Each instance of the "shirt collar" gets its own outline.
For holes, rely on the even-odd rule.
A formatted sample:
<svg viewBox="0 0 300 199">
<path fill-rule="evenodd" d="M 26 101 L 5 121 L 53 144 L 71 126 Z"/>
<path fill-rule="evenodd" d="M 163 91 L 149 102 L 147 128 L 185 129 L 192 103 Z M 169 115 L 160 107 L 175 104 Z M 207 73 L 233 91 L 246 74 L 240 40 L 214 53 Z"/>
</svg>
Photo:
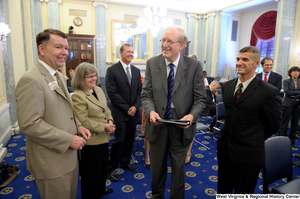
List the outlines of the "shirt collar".
<svg viewBox="0 0 300 199">
<path fill-rule="evenodd" d="M 49 71 L 49 72 L 53 77 L 54 75 L 57 71 L 58 70 L 55 70 L 52 68 L 50 66 L 40 59 L 37 60 Z"/>
<path fill-rule="evenodd" d="M 242 89 L 243 93 L 244 91 L 251 82 L 256 76 L 254 73 L 254 76 L 244 82 L 242 82 L 241 81 L 239 77 L 236 85 L 236 90 L 238 86 L 241 82 L 242 84 L 243 86 Z"/>
<path fill-rule="evenodd" d="M 121 59 L 120 62 L 122 65 L 125 71 L 126 71 L 127 66 L 124 62 L 123 63 Z M 130 70 L 130 63 L 128 65 Z"/>
<path fill-rule="evenodd" d="M 166 64 L 168 67 L 169 63 L 173 63 L 175 65 L 173 66 L 178 66 L 178 65 L 180 58 L 180 53 L 178 57 L 174 62 L 169 62 L 165 57 L 165 60 Z"/>
</svg>

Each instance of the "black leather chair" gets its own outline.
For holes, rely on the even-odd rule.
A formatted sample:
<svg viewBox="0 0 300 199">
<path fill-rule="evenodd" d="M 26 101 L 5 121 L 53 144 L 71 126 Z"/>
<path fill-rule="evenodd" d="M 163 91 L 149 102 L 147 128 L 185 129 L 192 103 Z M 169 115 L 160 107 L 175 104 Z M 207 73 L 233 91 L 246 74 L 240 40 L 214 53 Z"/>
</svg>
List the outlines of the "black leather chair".
<svg viewBox="0 0 300 199">
<path fill-rule="evenodd" d="M 292 180 L 293 175 L 292 158 L 292 150 L 291 143 L 290 139 L 284 136 L 278 136 L 270 138 L 265 141 L 265 163 L 262 170 L 263 193 L 286 194 L 300 194 L 300 178 Z M 268 188 L 270 184 L 283 178 L 287 178 L 287 182 L 282 183 L 271 188 Z"/>
<path fill-rule="evenodd" d="M 224 103 L 222 102 L 218 102 L 216 108 L 216 122 L 214 127 L 213 128 L 214 132 L 213 130 L 213 137 L 216 141 L 217 138 L 215 137 L 216 133 L 216 131 L 220 132 L 221 130 L 220 125 L 224 125 L 225 119 L 225 110 Z"/>
</svg>

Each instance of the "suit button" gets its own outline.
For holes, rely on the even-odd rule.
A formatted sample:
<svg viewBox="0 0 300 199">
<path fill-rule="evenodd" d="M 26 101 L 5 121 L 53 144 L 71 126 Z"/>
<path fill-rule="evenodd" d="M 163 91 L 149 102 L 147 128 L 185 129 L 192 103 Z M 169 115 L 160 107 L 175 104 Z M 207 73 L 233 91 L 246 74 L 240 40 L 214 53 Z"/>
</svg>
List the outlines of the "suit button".
<svg viewBox="0 0 300 199">
<path fill-rule="evenodd" d="M 71 117 L 70 119 L 73 120 L 75 118 Z"/>
<path fill-rule="evenodd" d="M 234 121 L 232 118 L 231 121 Z"/>
<path fill-rule="evenodd" d="M 106 120 L 106 116 L 104 119 Z"/>
<path fill-rule="evenodd" d="M 103 109 L 103 114 L 105 112 Z"/>
</svg>

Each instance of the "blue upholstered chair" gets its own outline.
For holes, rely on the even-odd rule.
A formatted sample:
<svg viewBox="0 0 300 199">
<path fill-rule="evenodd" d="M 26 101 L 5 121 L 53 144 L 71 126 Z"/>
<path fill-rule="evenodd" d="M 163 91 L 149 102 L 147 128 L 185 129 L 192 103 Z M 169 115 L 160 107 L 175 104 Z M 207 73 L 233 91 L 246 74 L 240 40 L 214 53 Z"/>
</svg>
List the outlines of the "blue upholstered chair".
<svg viewBox="0 0 300 199">
<path fill-rule="evenodd" d="M 292 180 L 293 175 L 292 162 L 292 151 L 291 142 L 289 138 L 282 136 L 278 136 L 270 138 L 265 141 L 265 163 L 263 167 L 262 173 L 263 187 L 263 193 L 289 194 L 300 194 L 300 178 Z M 270 184 L 283 178 L 287 178 L 287 182 L 275 186 L 269 189 Z"/>
</svg>

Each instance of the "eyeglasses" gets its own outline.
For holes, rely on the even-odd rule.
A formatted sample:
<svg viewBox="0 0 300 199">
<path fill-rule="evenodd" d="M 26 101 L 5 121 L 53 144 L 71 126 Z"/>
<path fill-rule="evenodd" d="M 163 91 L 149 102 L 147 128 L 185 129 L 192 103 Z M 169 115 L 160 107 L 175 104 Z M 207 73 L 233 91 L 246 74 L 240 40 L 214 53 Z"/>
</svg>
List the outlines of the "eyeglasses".
<svg viewBox="0 0 300 199">
<path fill-rule="evenodd" d="M 97 78 L 97 75 L 93 75 L 89 76 L 85 77 L 85 78 L 90 79 Z"/>
<path fill-rule="evenodd" d="M 164 40 L 160 40 L 161 44 L 167 43 L 165 44 L 170 45 L 171 45 L 175 43 L 182 43 L 179 41 L 174 41 L 176 42 Z"/>
</svg>

